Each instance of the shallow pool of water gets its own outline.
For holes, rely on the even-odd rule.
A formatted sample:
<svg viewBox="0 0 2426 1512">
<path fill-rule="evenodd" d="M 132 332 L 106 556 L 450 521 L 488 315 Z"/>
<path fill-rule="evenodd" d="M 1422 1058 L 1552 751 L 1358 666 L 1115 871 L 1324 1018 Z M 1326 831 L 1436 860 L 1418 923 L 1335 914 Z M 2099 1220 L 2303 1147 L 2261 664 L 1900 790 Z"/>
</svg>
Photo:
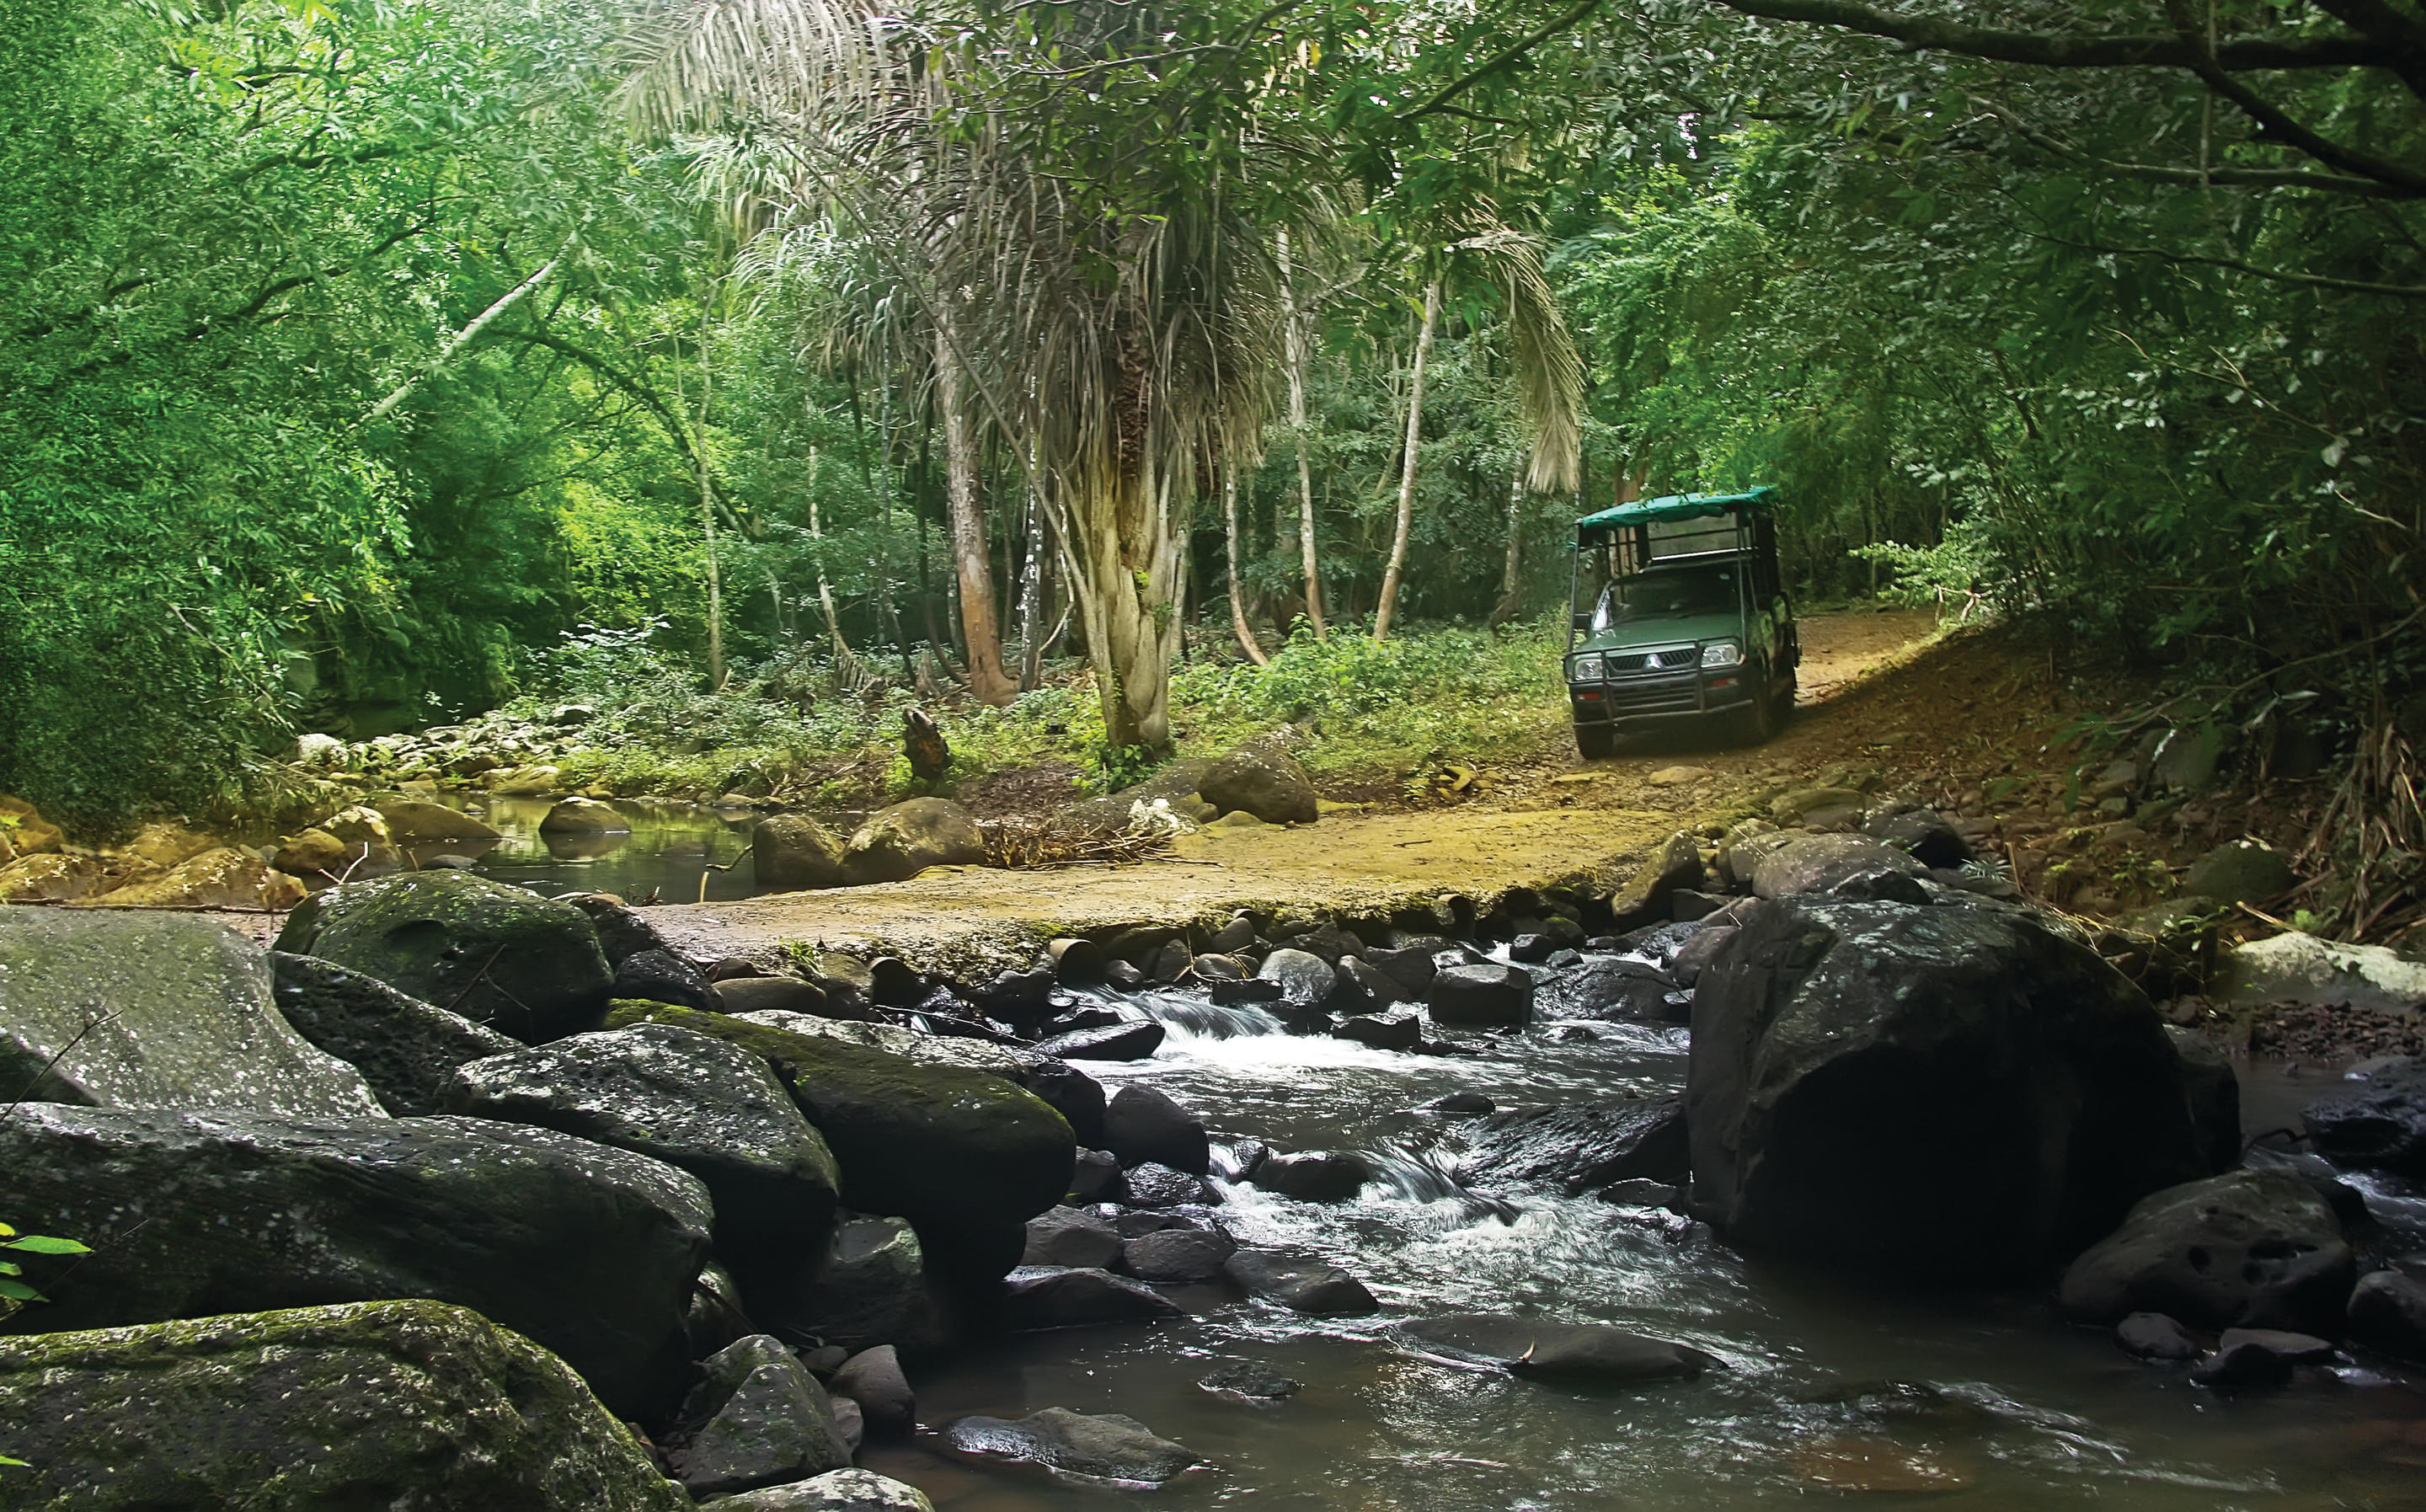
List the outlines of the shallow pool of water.
<svg viewBox="0 0 2426 1512">
<path fill-rule="evenodd" d="M 682 802 L 617 798 L 608 805 L 630 828 L 623 832 L 541 834 L 540 824 L 558 800 L 545 797 L 444 795 L 440 800 L 482 819 L 503 836 L 497 841 L 414 846 L 411 858 L 421 867 L 466 861 L 475 872 L 552 895 L 574 891 L 612 893 L 635 901 L 691 903 L 746 898 L 759 892 L 750 853 L 750 835 L 761 815 L 748 810 L 720 810 Z"/>
<path fill-rule="evenodd" d="M 1884 1495 L 1822 1488 L 1852 1459 L 1909 1457 L 1953 1486 L 1931 1499 L 1966 1508 L 2426 1508 L 2426 1398 L 2410 1383 L 2354 1369 L 2276 1394 L 2224 1398 L 2119 1354 L 2104 1330 L 2064 1326 L 2041 1295 L 1923 1295 L 1858 1286 L 1747 1262 L 1675 1214 L 1515 1193 L 1505 1220 L 1443 1182 L 1368 1185 L 1358 1202 L 1319 1205 L 1229 1186 L 1221 1216 L 1242 1241 L 1318 1251 L 1365 1279 L 1385 1306 L 1376 1319 L 1314 1320 L 1211 1291 L 1178 1295 L 1191 1316 L 1173 1324 L 1016 1335 L 915 1375 L 923 1422 L 1056 1407 L 1129 1414 L 1215 1463 L 1158 1491 L 1124 1490 L 954 1460 L 931 1440 L 870 1452 L 866 1463 L 918 1484 L 949 1512 L 1069 1512 L 1121 1504 L 1428 1512 L 1706 1507 Z M 1596 1043 L 1559 1042 L 1542 1025 L 1456 1056 L 1392 1054 L 1329 1038 L 1253 1032 L 1255 1013 L 1210 1014 L 1186 994 L 1128 999 L 1173 1029 L 1154 1059 L 1088 1067 L 1108 1084 L 1150 1082 L 1201 1114 L 1220 1139 L 1263 1138 L 1283 1149 L 1399 1150 L 1425 1143 L 1437 1118 L 1413 1109 L 1450 1090 L 1480 1091 L 1506 1104 L 1681 1089 L 1686 1044 L 1682 1029 L 1596 1023 Z M 1409 1315 L 1483 1310 L 1613 1324 L 1703 1347 L 1726 1364 L 1699 1381 L 1617 1392 L 1586 1392 L 1447 1364 L 1397 1348 L 1389 1325 Z M 1197 1380 L 1243 1360 L 1303 1382 L 1295 1398 L 1267 1406 L 1205 1392 Z M 2316 1085 L 2269 1070 L 2250 1078 L 2253 1127 Z"/>
</svg>

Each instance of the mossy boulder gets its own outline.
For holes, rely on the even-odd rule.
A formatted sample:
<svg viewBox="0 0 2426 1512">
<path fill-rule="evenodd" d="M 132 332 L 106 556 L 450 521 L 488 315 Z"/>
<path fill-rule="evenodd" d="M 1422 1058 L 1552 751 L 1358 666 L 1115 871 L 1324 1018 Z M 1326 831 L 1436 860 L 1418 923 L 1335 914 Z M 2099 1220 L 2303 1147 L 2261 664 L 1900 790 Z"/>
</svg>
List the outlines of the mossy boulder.
<svg viewBox="0 0 2426 1512">
<path fill-rule="evenodd" d="M 235 1113 L 98 1109 L 27 1102 L 0 1124 L 0 1169 L 7 1170 L 12 1221 L 92 1243 L 96 1252 L 66 1263 L 27 1258 L 28 1279 L 52 1299 L 0 1322 L 4 1333 L 105 1327 L 298 1306 L 427 1297 L 470 1308 L 560 1354 L 618 1414 L 639 1417 L 670 1407 L 683 1389 L 686 1308 L 708 1249 L 711 1199 L 696 1178 L 657 1161 L 548 1130 L 456 1118 L 305 1121 Z"/>
<path fill-rule="evenodd" d="M 236 1506 L 262 1512 L 676 1512 L 691 1504 L 561 1359 L 472 1311 L 424 1299 L 330 1306 L 0 1340 L 0 1413 L 9 1452 L 31 1466 L 6 1472 L 7 1504 L 32 1512 L 203 1512 Z"/>
<path fill-rule="evenodd" d="M 182 914 L 105 915 L 49 909 L 0 909 L 0 1086 L 9 1096 L 85 1105 L 239 1109 L 298 1117 L 376 1118 L 381 1107 L 357 1070 L 300 1037 L 271 1005 L 271 973 L 264 951 L 220 925 Z"/>
<path fill-rule="evenodd" d="M 94 901 L 96 907 L 175 909 L 221 908 L 274 911 L 289 909 L 302 902 L 306 894 L 301 883 L 249 852 L 230 847 L 214 847 L 180 861 L 161 874 L 111 891 Z"/>
<path fill-rule="evenodd" d="M 821 1245 L 833 1221 L 840 1179 L 834 1158 L 765 1060 L 731 1042 L 665 1023 L 640 1025 L 573 1036 L 544 1047 L 522 1048 L 456 1068 L 446 1093 L 448 1111 L 553 1129 L 667 1162 L 700 1178 L 714 1198 L 716 1252 L 746 1279 Z"/>
<path fill-rule="evenodd" d="M 608 998 L 612 976 L 590 916 L 574 905 L 461 871 L 418 873 L 344 884 L 315 895 L 292 913 L 275 942 L 280 951 L 321 957 L 383 982 L 398 990 L 495 1028 L 526 1043 L 542 1043 L 595 1026 Z"/>
<path fill-rule="evenodd" d="M 932 866 L 983 864 L 984 840 L 975 818 L 964 809 L 944 798 L 921 797 L 892 805 L 869 818 L 850 838 L 842 855 L 843 879 L 852 885 L 905 880 Z"/>
<path fill-rule="evenodd" d="M 1069 1189 L 1077 1147 L 1069 1125 L 1050 1104 L 998 1076 L 953 1066 L 921 1063 L 887 1052 L 636 999 L 616 1004 L 607 1020 L 610 1027 L 651 1021 L 690 1029 L 736 1044 L 770 1061 L 811 1122 L 821 1132 L 840 1166 L 843 1205 L 857 1212 L 909 1218 L 937 1260 L 963 1258 L 979 1267 L 999 1257 L 998 1276 L 1016 1263 L 1027 1218 L 1053 1207 Z"/>
<path fill-rule="evenodd" d="M 828 888 L 842 885 L 845 842 L 812 816 L 798 813 L 774 815 L 758 823 L 752 833 L 752 852 L 754 874 L 759 886 L 769 890 L 793 891 Z"/>
<path fill-rule="evenodd" d="M 443 1091 L 457 1065 L 521 1049 L 518 1042 L 496 1031 L 398 991 L 372 978 L 318 957 L 271 953 L 276 1005 L 282 1016 L 305 1040 L 358 1070 L 387 1112 L 397 1117 L 423 1117 L 442 1112 Z"/>
</svg>

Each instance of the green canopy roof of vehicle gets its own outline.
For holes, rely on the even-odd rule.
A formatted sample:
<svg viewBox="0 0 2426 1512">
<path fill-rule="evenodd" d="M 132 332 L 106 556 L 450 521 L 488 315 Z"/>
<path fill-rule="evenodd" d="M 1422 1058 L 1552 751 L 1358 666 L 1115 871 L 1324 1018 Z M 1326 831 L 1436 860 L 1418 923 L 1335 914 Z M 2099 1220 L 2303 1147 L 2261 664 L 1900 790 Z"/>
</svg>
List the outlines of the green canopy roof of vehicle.
<svg viewBox="0 0 2426 1512">
<path fill-rule="evenodd" d="M 1716 517 L 1736 512 L 1762 512 L 1773 507 L 1776 488 L 1764 485 L 1737 493 L 1687 493 L 1627 503 L 1581 518 L 1577 523 L 1583 529 L 1637 525 L 1656 522 L 1670 522 Z"/>
</svg>

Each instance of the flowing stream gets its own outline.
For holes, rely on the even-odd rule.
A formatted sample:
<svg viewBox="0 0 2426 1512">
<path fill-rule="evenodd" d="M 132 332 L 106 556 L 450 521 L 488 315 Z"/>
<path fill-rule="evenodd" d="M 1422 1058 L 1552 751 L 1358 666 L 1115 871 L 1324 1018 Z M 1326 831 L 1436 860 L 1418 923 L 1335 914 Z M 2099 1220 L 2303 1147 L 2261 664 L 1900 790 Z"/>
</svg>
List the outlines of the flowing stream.
<svg viewBox="0 0 2426 1512">
<path fill-rule="evenodd" d="M 1260 1008 L 1217 1008 L 1193 992 L 1164 989 L 1101 999 L 1164 1022 L 1169 1037 L 1151 1060 L 1085 1066 L 1109 1086 L 1149 1082 L 1205 1118 L 1217 1141 L 1260 1138 L 1279 1149 L 1367 1150 L 1384 1172 L 1353 1203 L 1312 1204 L 1226 1182 L 1218 1218 L 1244 1243 L 1315 1250 L 1364 1279 L 1384 1304 L 1377 1318 L 1317 1321 L 1209 1288 L 1175 1293 L 1186 1320 L 1011 1336 L 915 1375 L 922 1422 L 1059 1407 L 1130 1415 L 1218 1465 L 1149 1493 L 962 1464 L 922 1442 L 871 1452 L 865 1463 L 919 1485 L 950 1512 L 1098 1508 L 1122 1504 L 1404 1512 L 1710 1507 L 1865 1494 L 1825 1488 L 1848 1481 L 1938 1488 L 1933 1501 L 1985 1508 L 2426 1508 L 2426 1399 L 2412 1383 L 2346 1367 L 2335 1380 L 2237 1399 L 2190 1386 L 2180 1371 L 2133 1362 L 2100 1330 L 2064 1326 L 2041 1295 L 1922 1295 L 1867 1289 L 1748 1262 L 1677 1214 L 1513 1191 L 1474 1196 L 1456 1185 L 1435 1116 L 1415 1106 L 1449 1092 L 1480 1092 L 1505 1105 L 1681 1090 L 1686 1031 L 1633 1024 L 1537 1025 L 1450 1055 L 1383 1053 L 1331 1037 L 1290 1035 Z M 1595 1393 L 1455 1366 L 1399 1349 L 1389 1325 L 1410 1315 L 1482 1310 L 1610 1324 L 1700 1346 L 1726 1363 L 1700 1380 Z M 2244 1079 L 2250 1129 L 2278 1126 L 2316 1087 L 2277 1066 Z M 1246 1362 L 1302 1383 L 1292 1399 L 1265 1404 L 1206 1391 L 1201 1377 Z"/>
</svg>

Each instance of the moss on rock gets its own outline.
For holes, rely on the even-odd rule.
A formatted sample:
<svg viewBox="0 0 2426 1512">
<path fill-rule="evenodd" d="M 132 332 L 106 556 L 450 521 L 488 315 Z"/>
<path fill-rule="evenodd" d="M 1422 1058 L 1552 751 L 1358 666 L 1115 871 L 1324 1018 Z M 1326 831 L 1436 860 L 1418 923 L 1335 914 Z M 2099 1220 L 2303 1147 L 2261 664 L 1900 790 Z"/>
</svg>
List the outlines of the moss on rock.
<svg viewBox="0 0 2426 1512">
<path fill-rule="evenodd" d="M 559 1359 L 473 1312 L 429 1300 L 338 1305 L 0 1341 L 0 1414 L 8 1451 L 32 1468 L 7 1472 L 8 1505 L 37 1512 L 194 1512 L 237 1506 L 261 1512 L 673 1512 L 691 1504 Z"/>
</svg>

